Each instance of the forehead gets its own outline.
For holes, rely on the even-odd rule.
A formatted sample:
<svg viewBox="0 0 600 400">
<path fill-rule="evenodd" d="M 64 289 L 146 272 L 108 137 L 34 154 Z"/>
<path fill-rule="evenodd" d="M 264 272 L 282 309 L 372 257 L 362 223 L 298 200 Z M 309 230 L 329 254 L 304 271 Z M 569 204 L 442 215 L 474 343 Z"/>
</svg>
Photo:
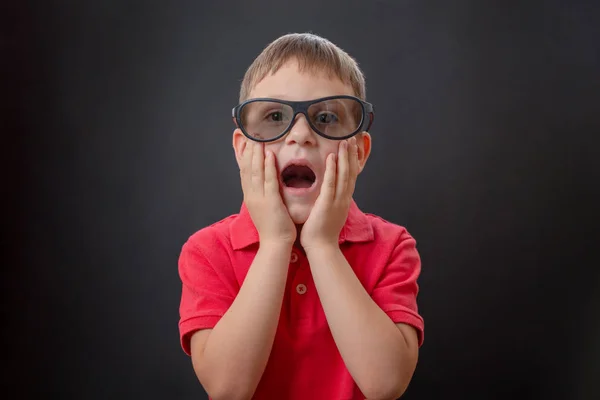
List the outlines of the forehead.
<svg viewBox="0 0 600 400">
<path fill-rule="evenodd" d="M 305 70 L 300 70 L 296 61 L 289 61 L 282 66 L 277 72 L 268 75 L 256 84 L 250 92 L 249 98 L 268 97 L 294 101 L 309 100 L 328 96 L 341 95 L 355 95 L 351 86 L 344 83 L 336 76 L 325 71 L 319 71 L 318 68 L 309 68 Z"/>
</svg>

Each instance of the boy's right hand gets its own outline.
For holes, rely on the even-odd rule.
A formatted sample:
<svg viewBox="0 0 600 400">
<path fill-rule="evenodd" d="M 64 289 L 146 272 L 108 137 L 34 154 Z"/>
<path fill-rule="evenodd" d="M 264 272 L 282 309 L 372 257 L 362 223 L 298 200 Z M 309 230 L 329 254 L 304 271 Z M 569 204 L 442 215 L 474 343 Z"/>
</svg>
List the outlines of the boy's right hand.
<svg viewBox="0 0 600 400">
<path fill-rule="evenodd" d="M 240 172 L 244 201 L 259 235 L 260 243 L 277 242 L 291 245 L 295 242 L 297 234 L 296 228 L 281 197 L 275 155 L 269 151 L 264 155 L 264 144 L 251 141 L 247 141 L 243 150 Z"/>
</svg>

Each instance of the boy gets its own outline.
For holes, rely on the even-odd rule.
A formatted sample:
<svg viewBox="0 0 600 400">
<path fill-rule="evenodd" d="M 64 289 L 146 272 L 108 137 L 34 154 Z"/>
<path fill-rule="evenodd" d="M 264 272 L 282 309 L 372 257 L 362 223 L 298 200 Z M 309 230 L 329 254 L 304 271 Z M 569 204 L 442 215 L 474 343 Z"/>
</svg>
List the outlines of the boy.
<svg viewBox="0 0 600 400">
<path fill-rule="evenodd" d="M 353 58 L 329 41 L 312 34 L 286 34 L 265 48 L 246 72 L 240 92 L 240 104 L 233 111 L 234 122 L 233 145 L 240 172 L 244 200 L 239 212 L 193 234 L 183 246 L 178 269 L 183 283 L 179 325 L 182 347 L 191 358 L 195 373 L 211 399 L 395 399 L 401 396 L 412 378 L 423 339 L 423 321 L 416 308 L 420 262 L 414 240 L 405 229 L 372 215 L 362 213 L 352 199 L 355 182 L 371 152 L 371 137 L 367 132 L 373 120 L 373 107 L 365 101 L 365 79 Z"/>
</svg>

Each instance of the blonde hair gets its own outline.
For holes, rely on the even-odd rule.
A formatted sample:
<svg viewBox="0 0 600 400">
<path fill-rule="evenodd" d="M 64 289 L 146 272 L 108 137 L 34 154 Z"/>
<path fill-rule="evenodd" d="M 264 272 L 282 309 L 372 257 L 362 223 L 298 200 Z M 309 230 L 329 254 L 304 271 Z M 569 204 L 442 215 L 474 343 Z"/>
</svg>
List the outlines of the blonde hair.
<svg viewBox="0 0 600 400">
<path fill-rule="evenodd" d="M 246 71 L 241 86 L 239 98 L 240 102 L 247 100 L 252 88 L 268 75 L 276 73 L 285 63 L 293 59 L 297 61 L 300 71 L 307 72 L 325 72 L 336 77 L 346 84 L 352 87 L 355 95 L 362 100 L 366 100 L 366 88 L 364 75 L 357 63 L 350 55 L 327 39 L 321 37 L 311 33 L 291 33 L 280 37 L 269 44 L 258 56 Z"/>
</svg>

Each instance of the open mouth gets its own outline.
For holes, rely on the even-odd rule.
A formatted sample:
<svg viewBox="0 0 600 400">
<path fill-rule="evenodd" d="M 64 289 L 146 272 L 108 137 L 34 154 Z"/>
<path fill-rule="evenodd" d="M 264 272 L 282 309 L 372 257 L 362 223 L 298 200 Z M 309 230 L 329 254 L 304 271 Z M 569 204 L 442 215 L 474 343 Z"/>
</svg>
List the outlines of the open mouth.
<svg viewBox="0 0 600 400">
<path fill-rule="evenodd" d="M 283 184 L 287 187 L 294 188 L 310 188 L 314 183 L 316 179 L 315 174 L 310 167 L 302 165 L 295 165 L 293 164 L 288 166 L 283 170 L 281 175 Z"/>
</svg>

